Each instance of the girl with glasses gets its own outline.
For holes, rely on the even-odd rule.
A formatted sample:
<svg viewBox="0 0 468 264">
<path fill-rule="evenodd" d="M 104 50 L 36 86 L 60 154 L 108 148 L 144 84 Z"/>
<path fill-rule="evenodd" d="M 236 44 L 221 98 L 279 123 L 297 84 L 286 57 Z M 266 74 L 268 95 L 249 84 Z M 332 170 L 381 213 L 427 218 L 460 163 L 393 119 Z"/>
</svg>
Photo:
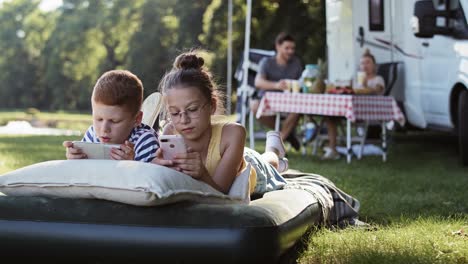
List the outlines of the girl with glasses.
<svg viewBox="0 0 468 264">
<path fill-rule="evenodd" d="M 285 153 L 284 145 L 278 132 L 271 132 L 267 133 L 266 153 L 261 154 L 244 147 L 246 138 L 245 128 L 216 114 L 224 111 L 221 100 L 221 95 L 213 81 L 211 73 L 203 67 L 205 61 L 194 52 L 187 52 L 180 55 L 176 58 L 171 71 L 164 76 L 159 86 L 164 101 L 169 122 L 163 129 L 163 134 L 173 135 L 177 134 L 183 136 L 187 149 L 187 153 L 181 153 L 176 155 L 173 160 L 163 160 L 162 149 L 157 150 L 157 156 L 152 162 L 156 164 L 171 167 L 207 184 L 224 193 L 228 193 L 233 182 L 238 174 L 246 168 L 247 162 L 251 163 L 250 180 L 250 192 L 259 194 L 284 187 L 285 181 L 278 172 L 287 169 L 287 161 L 284 157 Z"/>
</svg>

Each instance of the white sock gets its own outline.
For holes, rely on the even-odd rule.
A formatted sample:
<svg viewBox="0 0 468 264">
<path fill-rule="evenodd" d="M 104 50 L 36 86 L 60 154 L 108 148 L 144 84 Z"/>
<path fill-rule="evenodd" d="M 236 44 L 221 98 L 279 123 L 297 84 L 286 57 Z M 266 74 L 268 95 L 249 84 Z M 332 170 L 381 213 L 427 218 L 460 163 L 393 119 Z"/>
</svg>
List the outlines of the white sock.
<svg viewBox="0 0 468 264">
<path fill-rule="evenodd" d="M 271 151 L 277 153 L 279 158 L 283 158 L 284 157 L 286 152 L 283 141 L 282 140 L 279 132 L 275 131 L 270 131 L 268 132 L 267 133 L 266 140 L 266 144 L 265 151 Z"/>
<path fill-rule="evenodd" d="M 282 173 L 283 172 L 287 170 L 288 168 L 288 159 L 286 158 L 280 158 L 278 161 L 278 172 Z"/>
</svg>

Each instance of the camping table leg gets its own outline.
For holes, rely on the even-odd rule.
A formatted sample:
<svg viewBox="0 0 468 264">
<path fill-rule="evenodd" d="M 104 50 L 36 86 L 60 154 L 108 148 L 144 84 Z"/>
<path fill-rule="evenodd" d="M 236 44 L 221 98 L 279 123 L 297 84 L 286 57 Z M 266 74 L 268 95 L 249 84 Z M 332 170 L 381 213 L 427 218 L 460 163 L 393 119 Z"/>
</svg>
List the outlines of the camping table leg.
<svg viewBox="0 0 468 264">
<path fill-rule="evenodd" d="M 385 121 L 382 121 L 382 151 L 382 156 L 384 163 L 387 159 L 387 146 L 386 137 L 387 139 L 386 132 L 386 128 Z"/>
<path fill-rule="evenodd" d="M 279 133 L 280 129 L 280 112 L 278 112 L 276 113 L 275 126 L 275 131 L 278 131 Z"/>
<path fill-rule="evenodd" d="M 346 135 L 347 155 L 347 163 L 349 164 L 351 161 L 351 150 L 352 152 L 351 145 L 351 123 L 350 119 L 347 119 L 346 124 L 347 122 Z"/>
</svg>

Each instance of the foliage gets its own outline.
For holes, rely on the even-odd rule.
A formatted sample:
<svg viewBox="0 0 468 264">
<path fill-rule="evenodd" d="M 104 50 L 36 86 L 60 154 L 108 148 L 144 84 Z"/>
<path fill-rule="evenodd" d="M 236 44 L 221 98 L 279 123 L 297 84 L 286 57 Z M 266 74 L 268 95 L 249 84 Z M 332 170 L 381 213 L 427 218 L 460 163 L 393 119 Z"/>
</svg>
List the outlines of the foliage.
<svg viewBox="0 0 468 264">
<path fill-rule="evenodd" d="M 39 16 L 39 12 L 37 11 L 38 1 L 28 0 L 5 2 L 0 10 L 0 49 L 2 50 L 0 57 L 0 91 L 1 105 L 4 107 L 14 107 L 18 105 L 31 105 L 34 101 L 34 92 L 30 90 L 38 81 L 37 74 L 38 70 L 37 51 L 27 44 L 37 42 L 37 40 L 43 32 L 39 25 L 43 24 L 46 18 Z M 29 30 L 35 32 L 29 35 Z"/>
<path fill-rule="evenodd" d="M 326 3 L 322 0 L 299 1 L 278 0 L 274 1 L 252 1 L 251 42 L 250 47 L 269 50 L 274 50 L 274 40 L 277 34 L 282 31 L 291 33 L 296 38 L 296 52 L 303 62 L 303 64 L 310 63 L 316 63 L 319 58 L 324 58 L 325 54 L 325 12 L 324 7 Z M 213 66 L 214 72 L 218 74 L 220 80 L 224 80 L 226 73 L 225 63 L 227 58 L 227 23 L 223 22 L 227 20 L 227 9 L 228 1 L 214 0 L 206 10 L 204 18 L 203 29 L 203 33 L 200 37 L 200 39 L 207 49 L 213 51 L 216 55 L 216 59 Z M 244 46 L 245 8 L 245 0 L 233 0 L 233 54 L 234 66 L 238 63 L 242 54 Z"/>
<path fill-rule="evenodd" d="M 145 96 L 154 91 L 162 75 L 169 70 L 176 55 L 182 51 L 198 47 L 208 50 L 209 65 L 221 87 L 225 81 L 227 49 L 227 0 L 132 0 L 64 0 L 60 7 L 51 11 L 44 11 L 39 8 L 40 0 L 11 0 L 2 2 L 0 8 L 0 104 L 4 108 L 37 108 L 41 110 L 84 110 L 90 108 L 90 93 L 97 78 L 104 72 L 111 69 L 129 69 L 141 78 L 145 87 Z M 318 58 L 323 58 L 325 45 L 324 0 L 274 0 L 253 1 L 251 43 L 253 48 L 273 49 L 272 41 L 279 31 L 289 31 L 297 38 L 297 51 L 304 63 L 315 63 Z M 237 64 L 243 48 L 245 12 L 245 0 L 233 0 L 234 5 L 233 28 L 233 64 Z"/>
</svg>

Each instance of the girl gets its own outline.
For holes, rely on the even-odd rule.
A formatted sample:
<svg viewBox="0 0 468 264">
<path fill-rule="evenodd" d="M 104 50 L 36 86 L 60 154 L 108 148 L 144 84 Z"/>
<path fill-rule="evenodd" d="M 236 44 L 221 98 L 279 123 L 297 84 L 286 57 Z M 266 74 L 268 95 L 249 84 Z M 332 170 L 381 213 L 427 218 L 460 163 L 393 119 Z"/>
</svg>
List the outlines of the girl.
<svg viewBox="0 0 468 264">
<path fill-rule="evenodd" d="M 228 193 L 235 178 L 246 166 L 246 162 L 252 163 L 250 175 L 250 192 L 260 193 L 284 187 L 285 181 L 278 172 L 287 169 L 287 161 L 284 157 L 285 150 L 278 132 L 267 132 L 266 152 L 261 155 L 251 149 L 244 149 L 246 134 L 245 128 L 236 123 L 226 121 L 221 117 L 213 114 L 223 111 L 219 93 L 213 81 L 210 73 L 203 66 L 205 61 L 194 52 L 188 52 L 180 55 L 176 58 L 172 70 L 163 77 L 159 87 L 162 94 L 168 115 L 169 122 L 163 130 L 163 134 L 180 134 L 184 139 L 188 149 L 187 154 L 177 154 L 173 160 L 163 160 L 162 155 L 162 149 L 158 150 L 153 163 L 174 168 L 196 179 L 204 182 L 224 193 Z"/>
<path fill-rule="evenodd" d="M 384 79 L 380 76 L 376 74 L 376 62 L 374 57 L 367 48 L 360 60 L 360 70 L 365 73 L 365 77 L 363 83 L 363 87 L 357 88 L 353 90 L 355 94 L 372 95 L 382 95 L 384 92 L 385 84 Z M 337 141 L 337 122 L 338 122 L 336 118 L 327 118 L 327 128 L 328 132 L 329 146 L 325 149 L 325 153 L 322 158 L 324 160 L 335 160 L 340 158 L 340 156 L 336 149 Z"/>
<path fill-rule="evenodd" d="M 366 49 L 360 60 L 360 69 L 364 74 L 365 76 L 363 84 L 364 87 L 355 89 L 353 91 L 357 94 L 380 95 L 384 94 L 385 83 L 383 77 L 376 74 L 377 67 L 376 63 L 375 58 L 368 49 Z"/>
</svg>

